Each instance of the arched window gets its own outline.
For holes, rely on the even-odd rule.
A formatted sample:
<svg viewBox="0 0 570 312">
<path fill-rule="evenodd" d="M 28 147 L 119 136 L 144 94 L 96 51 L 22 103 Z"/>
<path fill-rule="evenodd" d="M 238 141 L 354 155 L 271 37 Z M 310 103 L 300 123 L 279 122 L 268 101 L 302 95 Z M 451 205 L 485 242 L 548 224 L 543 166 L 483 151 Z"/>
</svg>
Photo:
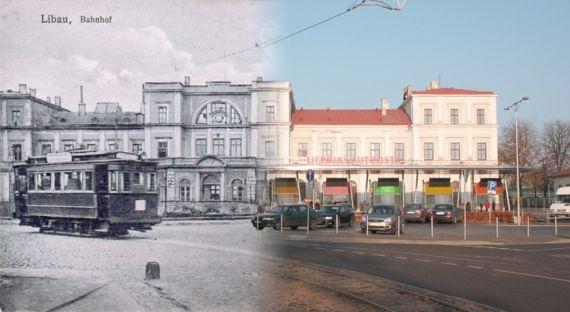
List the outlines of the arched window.
<svg viewBox="0 0 570 312">
<path fill-rule="evenodd" d="M 161 123 L 166 123 L 167 121 L 167 114 L 168 110 L 166 106 L 160 106 L 158 109 L 158 122 Z"/>
<path fill-rule="evenodd" d="M 202 183 L 202 199 L 205 201 L 219 201 L 220 199 L 221 189 L 220 180 L 218 176 L 214 174 L 210 174 L 205 177 Z"/>
<path fill-rule="evenodd" d="M 243 190 L 244 190 L 242 181 L 238 179 L 237 179 L 233 181 L 231 186 L 232 188 L 232 200 L 235 201 L 243 201 Z"/>
<path fill-rule="evenodd" d="M 182 179 L 179 183 L 179 200 L 182 201 L 190 201 L 191 199 L 191 184 L 189 180 L 187 179 Z"/>
<path fill-rule="evenodd" d="M 235 107 L 228 103 L 222 102 L 213 102 L 203 107 L 199 113 L 196 119 L 196 123 L 204 125 L 209 124 L 215 125 L 236 124 L 242 124 L 242 118 L 238 111 Z"/>
<path fill-rule="evenodd" d="M 122 119 L 123 123 L 130 123 L 130 119 L 125 117 L 124 119 L 123 117 L 123 121 Z"/>
</svg>

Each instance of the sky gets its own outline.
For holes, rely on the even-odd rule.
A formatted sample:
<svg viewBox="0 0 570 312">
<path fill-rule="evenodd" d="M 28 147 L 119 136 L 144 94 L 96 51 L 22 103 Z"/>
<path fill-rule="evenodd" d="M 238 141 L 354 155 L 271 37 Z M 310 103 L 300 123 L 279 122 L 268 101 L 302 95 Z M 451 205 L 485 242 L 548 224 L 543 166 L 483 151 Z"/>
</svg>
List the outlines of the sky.
<svg viewBox="0 0 570 312">
<path fill-rule="evenodd" d="M 513 118 L 514 113 L 503 111 L 504 106 L 528 95 L 530 100 L 520 105 L 520 118 L 542 122 L 558 118 L 569 120 L 570 114 L 570 1 L 505 0 L 501 1 L 489 0 L 408 0 L 403 11 L 389 11 L 379 7 L 362 7 L 272 47 L 279 62 L 279 78 L 292 80 L 297 107 L 379 107 L 381 97 L 387 97 L 392 108 L 401 104 L 403 87 L 410 85 L 415 89 L 425 89 L 429 82 L 441 80 L 441 86 L 481 90 L 490 90 L 498 94 L 498 117 L 501 124 Z M 286 2 L 278 1 L 278 22 L 281 32 L 288 33 L 341 12 L 352 4 L 354 0 L 313 1 L 291 0 Z M 395 0 L 385 2 L 394 5 Z"/>
<path fill-rule="evenodd" d="M 83 84 L 87 110 L 93 110 L 96 102 L 118 101 L 124 110 L 139 111 L 143 83 L 149 81 L 184 81 L 184 76 L 190 76 L 193 84 L 202 84 L 206 81 L 227 80 L 237 83 L 246 83 L 267 72 L 275 62 L 268 51 L 258 49 L 246 54 L 224 59 L 222 55 L 252 46 L 270 36 L 276 27 L 271 20 L 265 19 L 268 3 L 257 1 L 166 0 L 76 1 L 69 0 L 39 1 L 26 0 L 18 1 L 0 0 L 0 90 L 18 90 L 18 83 L 26 83 L 29 88 L 37 88 L 37 96 L 41 98 L 62 96 L 62 106 L 76 112 L 79 99 L 79 86 Z M 71 24 L 41 24 L 41 14 L 70 17 Z M 79 18 L 83 16 L 112 16 L 111 24 L 81 24 Z"/>
<path fill-rule="evenodd" d="M 84 85 L 88 110 L 92 110 L 98 101 L 119 101 L 125 110 L 139 111 L 142 85 L 145 81 L 181 81 L 189 74 L 193 84 L 214 80 L 227 80 L 237 83 L 249 82 L 259 76 L 269 80 L 288 80 L 292 82 L 297 107 L 364 108 L 378 107 L 382 96 L 387 98 L 393 108 L 400 104 L 404 87 L 409 84 L 415 89 L 424 89 L 430 81 L 441 81 L 441 86 L 493 91 L 498 94 L 498 116 L 501 124 L 513 118 L 513 112 L 506 112 L 501 109 L 525 95 L 531 98 L 520 107 L 520 117 L 540 123 L 557 118 L 569 120 L 570 114 L 570 42 L 568 32 L 570 28 L 570 1 L 506 0 L 502 1 L 408 0 L 403 11 L 389 11 L 379 7 L 361 7 L 319 26 L 266 48 L 254 48 L 256 43 L 263 44 L 346 10 L 355 0 L 171 0 L 73 1 L 69 0 L 41 1 L 18 1 L 0 0 L 0 90 L 17 89 L 20 82 L 37 89 L 39 98 L 62 96 L 64 107 L 75 110 L 79 97 L 79 85 Z M 113 16 L 112 24 L 80 24 L 80 15 Z M 72 25 L 41 24 L 41 14 L 71 17 Z M 230 54 L 245 49 L 252 50 L 224 58 L 223 54 Z M 385 0 L 391 5 L 397 0 Z"/>
</svg>

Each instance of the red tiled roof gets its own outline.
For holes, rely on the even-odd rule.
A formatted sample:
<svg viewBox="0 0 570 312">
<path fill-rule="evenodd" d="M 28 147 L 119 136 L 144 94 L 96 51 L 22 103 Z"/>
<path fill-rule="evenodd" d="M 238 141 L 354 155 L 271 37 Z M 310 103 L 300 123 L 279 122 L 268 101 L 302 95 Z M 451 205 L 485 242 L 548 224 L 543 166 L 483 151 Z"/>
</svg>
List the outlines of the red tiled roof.
<svg viewBox="0 0 570 312">
<path fill-rule="evenodd" d="M 412 91 L 412 94 L 427 95 L 490 95 L 495 94 L 491 91 L 480 91 L 463 89 L 447 88 L 441 88 L 437 89 L 433 89 L 416 91 Z"/>
<path fill-rule="evenodd" d="M 411 121 L 406 112 L 400 109 L 387 109 L 386 116 L 382 116 L 382 111 L 378 109 L 299 109 L 293 112 L 292 117 L 292 124 L 295 125 L 410 125 Z"/>
<path fill-rule="evenodd" d="M 552 176 L 556 177 L 559 177 L 570 176 L 570 168 L 565 168 L 567 169 L 563 169 L 559 171 Z"/>
</svg>

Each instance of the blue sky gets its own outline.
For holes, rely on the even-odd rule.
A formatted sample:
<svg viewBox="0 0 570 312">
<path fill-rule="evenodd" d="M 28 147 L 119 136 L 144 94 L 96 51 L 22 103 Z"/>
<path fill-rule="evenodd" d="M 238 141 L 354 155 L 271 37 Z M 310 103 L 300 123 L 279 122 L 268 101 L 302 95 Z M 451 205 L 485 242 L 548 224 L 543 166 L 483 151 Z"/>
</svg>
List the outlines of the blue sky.
<svg viewBox="0 0 570 312">
<path fill-rule="evenodd" d="M 504 106 L 524 96 L 529 96 L 530 100 L 524 103 L 520 110 L 521 118 L 532 119 L 539 123 L 556 118 L 570 119 L 570 1 L 507 1 L 409 0 L 403 12 L 395 12 L 376 7 L 363 7 L 271 47 L 279 62 L 273 78 L 292 81 L 297 107 L 360 107 L 365 108 L 378 106 L 380 97 L 387 97 L 392 108 L 400 105 L 404 86 L 410 84 L 416 89 L 424 89 L 430 80 L 437 80 L 440 75 L 442 86 L 493 91 L 498 94 L 498 117 L 501 124 L 513 118 L 513 114 L 501 110 Z M 342 11 L 352 4 L 352 0 L 290 0 L 276 2 L 274 14 L 279 26 L 278 33 L 287 34 Z"/>
</svg>

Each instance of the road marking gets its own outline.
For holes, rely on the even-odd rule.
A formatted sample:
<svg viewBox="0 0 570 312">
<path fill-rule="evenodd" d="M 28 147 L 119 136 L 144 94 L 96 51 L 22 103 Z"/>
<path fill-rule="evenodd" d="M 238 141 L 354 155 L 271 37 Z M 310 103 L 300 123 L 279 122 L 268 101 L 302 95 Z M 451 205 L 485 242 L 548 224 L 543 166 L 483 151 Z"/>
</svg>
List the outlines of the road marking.
<svg viewBox="0 0 570 312">
<path fill-rule="evenodd" d="M 442 264 L 446 265 L 457 266 L 457 264 L 456 263 L 444 262 L 439 262 Z"/>
<path fill-rule="evenodd" d="M 428 263 L 433 262 L 431 260 L 423 259 L 416 259 L 417 261 L 422 262 Z"/>
<path fill-rule="evenodd" d="M 326 248 L 320 247 L 314 247 L 314 249 L 321 250 L 326 250 Z"/>
<path fill-rule="evenodd" d="M 503 273 L 512 274 L 518 275 L 545 279 L 559 281 L 563 282 L 570 283 L 570 280 L 560 278 L 545 276 L 538 275 L 526 273 L 510 271 L 497 269 L 494 269 L 494 271 Z"/>
<path fill-rule="evenodd" d="M 342 249 L 332 249 L 332 251 L 341 252 L 345 251 Z"/>
<path fill-rule="evenodd" d="M 393 257 L 395 258 L 405 260 L 409 259 L 407 257 L 395 256 Z"/>
<path fill-rule="evenodd" d="M 306 246 L 298 245 L 292 245 L 293 247 L 302 248 L 306 248 Z"/>
<path fill-rule="evenodd" d="M 466 267 L 474 269 L 483 269 L 483 267 L 475 266 L 467 265 Z"/>
<path fill-rule="evenodd" d="M 364 254 L 364 252 L 357 251 L 353 251 L 352 253 L 357 254 Z"/>
<path fill-rule="evenodd" d="M 371 254 L 374 256 L 384 257 L 387 255 L 383 254 Z"/>
</svg>

